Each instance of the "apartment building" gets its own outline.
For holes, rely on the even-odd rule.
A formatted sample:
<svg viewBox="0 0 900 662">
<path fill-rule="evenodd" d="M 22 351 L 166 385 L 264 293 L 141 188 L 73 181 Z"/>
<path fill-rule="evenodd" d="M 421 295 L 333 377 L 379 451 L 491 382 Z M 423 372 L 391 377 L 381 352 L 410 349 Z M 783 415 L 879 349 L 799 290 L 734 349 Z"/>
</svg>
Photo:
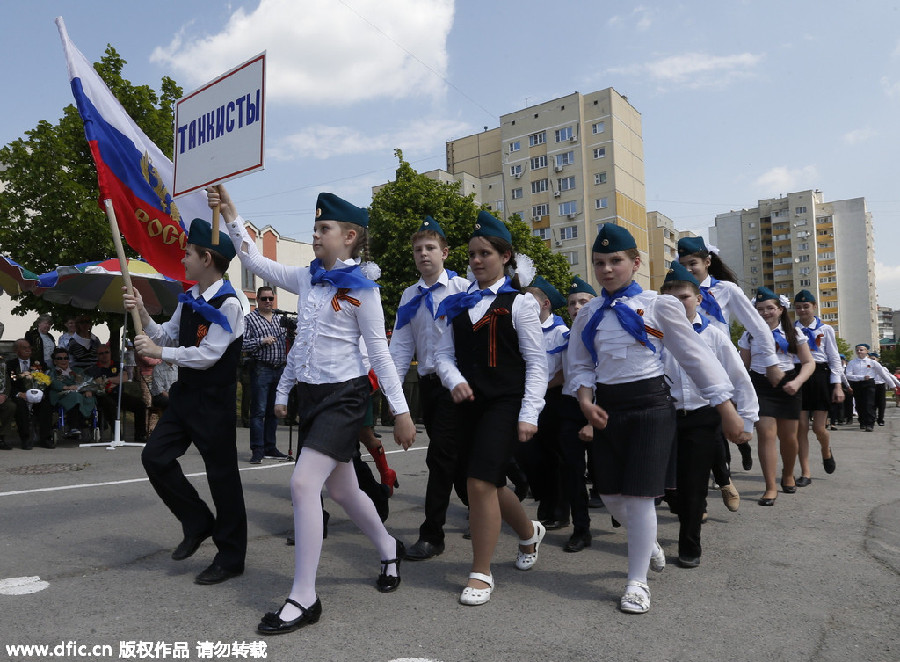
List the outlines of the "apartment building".
<svg viewBox="0 0 900 662">
<path fill-rule="evenodd" d="M 447 142 L 447 172 L 456 179 L 464 178 L 464 193 L 476 192 L 476 198 L 507 216 L 517 213 L 552 250 L 565 256 L 573 273 L 596 285 L 590 260 L 591 246 L 601 223 L 612 222 L 627 228 L 634 236 L 644 262 L 636 278 L 643 287 L 650 287 L 650 252 L 644 174 L 641 116 L 626 98 L 610 88 L 586 94 L 576 93 L 501 116 L 499 127 Z"/>
<path fill-rule="evenodd" d="M 677 248 L 678 241 L 684 237 L 695 237 L 696 233 L 689 231 L 679 231 L 672 220 L 658 211 L 647 212 L 649 255 L 649 268 L 650 288 L 658 291 L 665 279 L 672 261 L 678 259 Z"/>
<path fill-rule="evenodd" d="M 871 214 L 867 211 L 865 197 L 827 202 L 820 190 L 808 190 L 759 201 L 757 207 L 718 214 L 710 231 L 711 242 L 719 247 L 722 259 L 735 271 L 746 294 L 752 297 L 758 287 L 763 285 L 792 298 L 799 289 L 809 289 L 818 300 L 820 318 L 835 327 L 837 335 L 851 344 L 866 343 L 876 347 L 879 341 L 874 264 L 874 240 Z"/>
</svg>

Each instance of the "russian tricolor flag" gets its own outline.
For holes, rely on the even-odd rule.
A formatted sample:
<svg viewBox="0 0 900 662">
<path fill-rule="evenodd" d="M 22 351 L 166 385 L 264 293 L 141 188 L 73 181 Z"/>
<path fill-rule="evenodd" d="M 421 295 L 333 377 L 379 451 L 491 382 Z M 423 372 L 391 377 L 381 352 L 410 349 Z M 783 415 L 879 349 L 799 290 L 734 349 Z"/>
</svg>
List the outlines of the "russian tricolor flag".
<svg viewBox="0 0 900 662">
<path fill-rule="evenodd" d="M 174 178 L 173 164 L 143 132 L 127 113 L 85 57 L 70 41 L 62 17 L 56 19 L 65 54 L 71 86 L 98 173 L 101 209 L 106 198 L 112 201 L 119 227 L 129 245 L 157 270 L 170 278 L 183 280 L 185 274 L 181 262 L 191 221 L 195 217 L 211 221 L 211 211 L 207 205 L 205 192 L 201 190 L 179 197 L 177 205 L 171 196 Z"/>
</svg>

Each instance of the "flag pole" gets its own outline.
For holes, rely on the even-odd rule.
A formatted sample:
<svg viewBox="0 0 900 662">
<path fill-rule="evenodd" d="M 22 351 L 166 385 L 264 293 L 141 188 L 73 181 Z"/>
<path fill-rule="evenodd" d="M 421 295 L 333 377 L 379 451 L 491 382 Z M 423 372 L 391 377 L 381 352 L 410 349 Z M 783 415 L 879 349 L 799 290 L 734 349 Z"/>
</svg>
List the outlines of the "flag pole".
<svg viewBox="0 0 900 662">
<path fill-rule="evenodd" d="M 211 241 L 212 245 L 219 245 L 219 234 L 220 216 L 220 212 L 219 205 L 216 205 L 213 209 L 212 222 L 212 226 Z"/>
<path fill-rule="evenodd" d="M 127 266 L 127 259 L 125 255 L 117 222 L 111 199 L 106 198 L 104 202 L 106 212 L 110 225 L 112 235 L 123 279 L 128 294 L 133 296 L 134 290 Z M 137 336 L 144 333 L 139 312 L 136 308 L 130 311 Z"/>
</svg>

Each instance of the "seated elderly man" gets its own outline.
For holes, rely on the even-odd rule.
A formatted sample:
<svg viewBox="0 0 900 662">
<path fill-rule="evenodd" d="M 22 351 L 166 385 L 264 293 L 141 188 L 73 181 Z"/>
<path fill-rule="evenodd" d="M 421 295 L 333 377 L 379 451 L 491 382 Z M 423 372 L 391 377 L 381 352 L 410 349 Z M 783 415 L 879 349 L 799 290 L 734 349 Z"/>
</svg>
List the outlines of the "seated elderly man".
<svg viewBox="0 0 900 662">
<path fill-rule="evenodd" d="M 79 369 L 70 367 L 69 351 L 57 348 L 53 354 L 54 367 L 51 373 L 51 383 L 48 390 L 50 403 L 54 407 L 61 406 L 65 412 L 68 426 L 71 432 L 71 438 L 80 438 L 82 429 L 86 424 L 95 406 L 95 400 L 93 391 L 81 388 L 89 378 Z"/>
<path fill-rule="evenodd" d="M 119 391 L 122 390 L 122 410 L 133 412 L 135 421 L 135 441 L 146 441 L 147 410 L 139 384 L 130 380 L 130 368 L 126 366 L 121 372 L 119 366 L 112 363 L 111 352 L 109 344 L 103 344 L 97 349 L 97 361 L 95 365 L 85 370 L 85 374 L 92 378 L 98 384 L 97 405 L 103 416 L 105 422 L 111 425 L 117 416 Z"/>
<path fill-rule="evenodd" d="M 32 429 L 32 421 L 37 420 L 40 443 L 45 447 L 53 449 L 54 443 L 51 434 L 51 424 L 52 408 L 46 396 L 38 402 L 29 402 L 27 393 L 33 386 L 32 370 L 45 370 L 43 362 L 38 359 L 32 359 L 32 349 L 30 343 L 22 337 L 16 341 L 16 356 L 5 363 L 6 374 L 11 383 L 9 395 L 16 407 L 16 420 L 22 449 L 29 450 L 33 448 Z"/>
<path fill-rule="evenodd" d="M 12 389 L 11 382 L 7 374 L 7 367 L 5 361 L 0 361 L 0 450 L 11 450 L 12 446 L 6 441 L 6 435 L 12 422 L 15 418 L 16 410 L 16 406 L 11 397 Z"/>
</svg>

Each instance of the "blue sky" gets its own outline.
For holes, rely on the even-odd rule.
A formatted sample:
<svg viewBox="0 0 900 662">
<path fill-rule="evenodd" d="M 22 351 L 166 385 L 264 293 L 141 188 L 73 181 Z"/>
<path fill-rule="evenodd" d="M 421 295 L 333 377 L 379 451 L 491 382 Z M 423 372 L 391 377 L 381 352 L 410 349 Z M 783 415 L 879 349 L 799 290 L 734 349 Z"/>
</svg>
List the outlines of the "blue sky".
<svg viewBox="0 0 900 662">
<path fill-rule="evenodd" d="M 421 171 L 444 167 L 444 141 L 497 126 L 499 115 L 577 91 L 587 92 L 611 86 L 627 96 L 643 118 L 647 206 L 674 219 L 678 227 L 705 234 L 716 213 L 756 205 L 757 199 L 818 187 L 828 200 L 865 197 L 875 222 L 880 304 L 900 308 L 900 196 L 896 182 L 896 154 L 900 152 L 900 4 L 889 2 L 780 1 L 641 2 L 418 0 L 263 0 L 223 3 L 194 0 L 161 0 L 153 4 L 86 0 L 5 4 L 0 34 L 3 97 L 0 101 L 0 140 L 4 145 L 45 119 L 55 122 L 72 99 L 54 17 L 64 16 L 71 40 L 93 62 L 110 42 L 127 61 L 126 78 L 158 88 L 162 75 L 171 75 L 187 92 L 262 50 L 268 51 L 267 169 L 229 184 L 244 217 L 293 237 L 308 240 L 316 192 L 329 189 L 362 205 L 370 201 L 370 187 L 393 177 L 395 146 Z"/>
</svg>

